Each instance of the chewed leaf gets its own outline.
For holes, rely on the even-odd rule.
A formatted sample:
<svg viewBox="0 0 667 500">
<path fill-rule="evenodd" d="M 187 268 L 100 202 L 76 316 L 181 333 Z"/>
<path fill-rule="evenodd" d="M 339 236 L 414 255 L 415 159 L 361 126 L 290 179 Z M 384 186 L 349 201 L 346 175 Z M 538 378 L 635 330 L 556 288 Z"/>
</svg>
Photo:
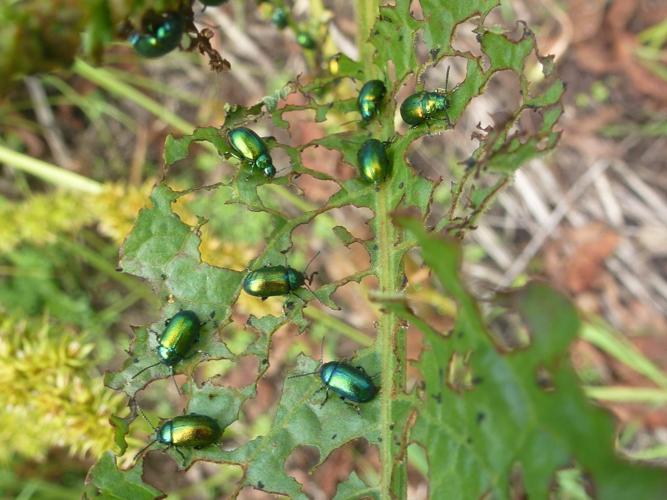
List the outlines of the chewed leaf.
<svg viewBox="0 0 667 500">
<path fill-rule="evenodd" d="M 425 19 L 425 25 L 424 34 L 425 42 L 432 54 L 437 55 L 442 52 L 447 53 L 451 50 L 451 44 L 456 26 L 474 16 L 484 16 L 491 10 L 499 4 L 499 0 L 471 0 L 467 1 L 453 0 L 420 0 L 421 8 L 429 14 Z"/>
<path fill-rule="evenodd" d="M 380 499 L 378 488 L 369 486 L 361 480 L 354 470 L 347 479 L 339 484 L 335 495 L 334 500 L 354 500 L 362 498 Z"/>
<path fill-rule="evenodd" d="M 385 70 L 391 61 L 395 67 L 396 79 L 399 83 L 405 76 L 416 68 L 415 40 L 417 29 L 420 23 L 413 17 L 410 11 L 411 0 L 397 0 L 395 7 L 380 7 L 380 16 L 372 31 L 371 40 L 376 49 L 375 63 L 378 68 Z"/>
<path fill-rule="evenodd" d="M 294 375 L 313 374 L 294 378 L 286 377 L 280 402 L 271 429 L 267 435 L 259 437 L 231 451 L 221 454 L 226 462 L 237 463 L 244 466 L 245 474 L 237 489 L 247 485 L 256 486 L 261 483 L 263 490 L 298 498 L 304 497 L 299 483 L 285 473 L 284 462 L 298 446 L 314 446 L 319 452 L 319 463 L 323 462 L 333 450 L 356 438 L 364 438 L 373 443 L 377 443 L 378 433 L 378 413 L 379 407 L 377 399 L 361 405 L 359 412 L 332 395 L 323 406 L 324 394 L 317 370 L 320 364 L 304 356 L 300 356 Z M 375 373 L 378 367 L 376 360 L 372 355 L 359 359 L 357 364 L 364 367 L 368 373 Z"/>
<path fill-rule="evenodd" d="M 117 454 L 120 456 L 124 454 L 127 449 L 126 437 L 129 431 L 129 424 L 127 420 L 122 418 L 115 415 L 112 415 L 109 420 L 114 428 L 114 440 L 117 447 Z"/>
<path fill-rule="evenodd" d="M 214 385 L 210 382 L 198 387 L 192 382 L 185 386 L 185 391 L 190 398 L 186 411 L 187 414 L 194 414 L 203 415 L 213 418 L 218 424 L 222 430 L 222 440 L 225 440 L 225 429 L 232 423 L 237 420 L 241 406 L 247 399 L 255 396 L 255 389 L 254 385 L 238 390 Z M 215 443 L 199 449 L 188 447 L 179 447 L 178 452 L 171 448 L 167 451 L 177 464 L 179 468 L 189 468 L 194 461 L 203 460 L 217 462 L 225 461 L 221 443 Z"/>
<path fill-rule="evenodd" d="M 194 154 L 193 142 L 202 143 L 236 168 L 218 184 L 174 192 L 163 180 L 152 193 L 152 206 L 142 210 L 123 248 L 122 269 L 149 282 L 165 303 L 159 322 L 139 329 L 123 369 L 107 376 L 107 384 L 132 396 L 157 378 L 170 376 L 172 368 L 157 362 L 157 340 L 166 320 L 181 308 L 193 310 L 206 324 L 192 354 L 175 365 L 174 370 L 191 378 L 183 387 L 189 398 L 188 411 L 214 416 L 224 428 L 236 420 L 243 403 L 257 394 L 254 382 L 240 391 L 216 386 L 211 380 L 198 387 L 192 381 L 193 369 L 206 357 L 236 360 L 249 354 L 258 358 L 256 382 L 268 373 L 272 335 L 289 322 L 301 333 L 308 329 L 306 305 L 339 310 L 335 292 L 350 282 L 360 283 L 359 290 L 377 283 L 376 345 L 354 356 L 354 363 L 364 367 L 381 389 L 372 400 L 359 405 L 359 412 L 333 396 L 325 405 L 318 363 L 302 355 L 295 373 L 305 375 L 285 380 L 271 430 L 232 449 L 213 445 L 201 450 L 184 450 L 186 466 L 197 460 L 237 464 L 244 472 L 236 492 L 247 486 L 294 498 L 306 497 L 301 485 L 285 471 L 285 462 L 296 449 L 305 445 L 319 450 L 319 465 L 338 447 L 361 437 L 378 449 L 382 469 L 377 485 L 353 473 L 338 489 L 337 498 L 398 498 L 407 482 L 406 451 L 412 438 L 422 443 L 430 460 L 433 497 L 476 498 L 491 490 L 502 498 L 515 463 L 501 460 L 506 438 L 495 430 L 521 421 L 526 436 L 552 445 L 552 460 L 523 466 L 537 469 L 539 486 L 528 485 L 537 498 L 545 497 L 541 473 L 553 474 L 565 452 L 567 442 L 550 443 L 548 432 L 540 433 L 522 412 L 534 415 L 533 394 L 519 382 L 510 361 L 495 352 L 474 298 L 468 294 L 458 278 L 459 248 L 446 242 L 431 243 L 421 228 L 439 212 L 445 214 L 436 225 L 460 236 L 470 227 L 521 162 L 551 148 L 559 138 L 555 126 L 562 111 L 559 101 L 564 87 L 558 82 L 545 82 L 544 88 L 531 84 L 525 73 L 533 55 L 545 66 L 550 62 L 536 53 L 534 36 L 527 29 L 516 39 L 486 25 L 486 16 L 499 2 L 495 0 L 421 0 L 422 21 L 410 11 L 419 6 L 410 0 L 396 0 L 393 5 L 381 5 L 359 62 L 340 55 L 329 62 L 330 76 L 303 84 L 297 79 L 253 107 L 228 106 L 224 127 L 197 128 L 191 135 L 167 138 L 164 155 L 167 167 Z M 446 134 L 460 120 L 472 99 L 481 94 L 498 71 L 514 72 L 519 79 L 521 101 L 505 120 L 473 133 L 480 146 L 466 155 L 462 178 L 454 178 L 451 210 L 434 210 L 434 192 L 440 181 L 427 178 L 411 165 L 409 150 L 415 141 L 427 135 Z M 293 251 L 313 234 L 327 246 L 346 246 L 367 252 L 371 264 L 341 277 L 327 279 L 327 265 L 319 266 L 319 278 L 294 289 L 287 287 L 281 309 L 243 310 L 242 282 L 246 274 L 266 266 L 294 265 Z M 260 212 L 264 221 L 251 249 L 232 270 L 202 262 L 200 230 L 176 215 L 175 203 L 221 193 L 228 193 L 223 202 L 239 209 L 235 219 L 216 228 L 222 235 L 233 224 L 236 236 Z M 421 244 L 428 264 L 458 305 L 457 329 L 464 336 L 442 336 L 399 304 L 406 283 L 403 258 L 417 244 Z M 269 178 L 251 160 L 241 160 L 232 153 L 226 134 L 231 127 L 255 126 L 278 172 Z M 415 89 L 438 92 L 439 113 L 414 126 L 394 122 L 399 102 L 412 84 L 409 75 L 415 74 Z M 406 332 L 396 315 L 403 316 L 424 331 L 427 349 L 419 363 L 426 383 L 425 388 L 406 394 Z M 424 73 L 452 55 L 465 63 L 465 78 L 452 89 L 425 88 Z M 353 89 L 379 77 L 387 87 L 377 115 L 368 122 L 361 122 Z M 247 318 L 243 347 L 232 353 L 218 337 L 219 329 L 240 318 Z M 473 23 L 478 51 L 459 51 L 451 46 L 458 25 L 466 21 Z M 361 208 L 371 233 L 357 239 L 343 223 L 349 207 Z M 316 132 L 297 145 L 299 133 L 285 139 L 290 130 L 289 116 L 310 117 Z M 340 158 L 336 168 L 311 163 L 310 154 L 323 147 L 332 158 Z M 512 440 L 513 457 L 537 459 L 527 441 Z M 541 119 L 534 130 L 522 130 L 519 119 L 524 110 Z M 403 227 L 393 225 L 391 214 L 408 212 L 417 214 Z M 324 195 L 305 200 L 299 196 L 315 185 L 325 185 Z M 343 315 L 330 323 L 353 337 Z M 359 155 L 360 148 L 371 138 L 375 155 Z M 552 366 L 530 366 L 551 374 L 558 393 L 558 380 Z M 365 172 L 378 171 L 383 175 L 360 177 L 360 160 Z M 281 128 L 274 138 L 265 126 Z M 167 451 L 183 467 L 179 453 Z M 577 454 L 574 458 L 587 468 L 589 463 Z M 427 252 L 435 244 L 437 259 Z M 488 174 L 500 182 L 486 183 Z M 479 458 L 488 453 L 493 464 Z M 193 212 L 201 220 L 210 215 Z"/>
<path fill-rule="evenodd" d="M 171 135 L 166 138 L 164 149 L 164 159 L 167 166 L 184 159 L 188 157 L 191 144 L 197 141 L 204 141 L 214 145 L 220 155 L 231 154 L 231 148 L 226 140 L 222 135 L 220 129 L 213 127 L 203 127 L 195 130 L 192 135 L 188 135 L 177 138 Z"/>
<path fill-rule="evenodd" d="M 139 465 L 128 471 L 122 471 L 117 468 L 115 458 L 112 453 L 108 452 L 102 456 L 98 462 L 91 468 L 86 479 L 86 486 L 84 492 L 84 498 L 91 499 L 95 498 L 108 499 L 122 499 L 149 500 L 162 498 L 166 496 L 160 491 L 142 482 L 142 467 Z"/>
<path fill-rule="evenodd" d="M 171 368 L 159 362 L 157 355 L 157 339 L 165 327 L 165 321 L 182 309 L 190 310 L 196 313 L 202 325 L 199 341 L 190 354 L 173 368 L 178 373 L 200 361 L 199 351 L 213 358 L 228 358 L 233 357 L 226 346 L 215 338 L 215 331 L 219 321 L 226 321 L 231 313 L 231 308 L 240 290 L 243 273 L 202 263 L 199 252 L 200 239 L 197 230 L 182 222 L 178 216 L 172 212 L 171 206 L 180 196 L 165 185 L 160 183 L 155 189 L 151 198 L 154 206 L 141 210 L 134 228 L 123 246 L 121 262 L 124 271 L 146 279 L 158 293 L 164 297 L 165 303 L 162 320 L 145 329 L 138 329 L 135 333 L 132 356 L 125 363 L 123 370 L 106 375 L 107 384 L 132 396 L 153 379 L 169 376 L 172 372 Z M 154 365 L 154 367 L 137 375 L 143 368 Z"/>
<path fill-rule="evenodd" d="M 418 220 L 403 218 L 399 221 L 415 236 L 425 261 L 443 287 L 456 301 L 459 308 L 453 336 L 446 338 L 421 325 L 408 310 L 401 307 L 394 309 L 406 320 L 413 321 L 425 335 L 426 347 L 419 366 L 424 378 L 425 390 L 411 438 L 424 446 L 428 457 L 431 494 L 454 498 L 476 498 L 489 494 L 496 498 L 509 498 L 510 484 L 515 478 L 514 470 L 520 470 L 527 496 L 531 498 L 547 498 L 559 469 L 575 463 L 582 467 L 601 498 L 663 498 L 667 490 L 667 478 L 662 472 L 639 468 L 616 457 L 613 450 L 614 428 L 610 416 L 587 401 L 568 359 L 568 346 L 577 334 L 579 323 L 576 310 L 564 297 L 543 284 L 531 284 L 508 297 L 503 303 L 512 305 L 530 332 L 530 347 L 504 356 L 496 350 L 479 308 L 459 277 L 460 249 L 458 244 L 426 232 Z M 448 383 L 442 360 L 465 359 L 472 386 L 460 391 Z M 543 384 L 545 374 L 549 380 L 549 388 Z"/>
</svg>

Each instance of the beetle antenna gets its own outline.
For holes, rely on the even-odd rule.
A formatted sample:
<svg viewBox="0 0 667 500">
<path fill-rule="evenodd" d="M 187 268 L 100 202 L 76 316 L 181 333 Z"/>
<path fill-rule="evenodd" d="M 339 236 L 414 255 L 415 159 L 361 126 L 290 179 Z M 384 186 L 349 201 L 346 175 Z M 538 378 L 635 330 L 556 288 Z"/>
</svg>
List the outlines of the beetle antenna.
<svg viewBox="0 0 667 500">
<path fill-rule="evenodd" d="M 318 370 L 311 372 L 304 373 L 292 375 L 291 375 L 286 378 L 295 378 L 312 375 L 319 373 L 319 368 Z"/>
<path fill-rule="evenodd" d="M 305 276 L 307 270 L 314 260 L 319 256 L 320 252 L 319 250 L 310 260 L 304 270 L 303 272 Z M 313 275 L 313 277 L 315 273 L 316 274 L 315 272 Z"/>
<path fill-rule="evenodd" d="M 448 85 L 449 77 L 451 66 L 448 66 L 446 73 L 445 90 L 447 93 L 448 89 Z"/>
<path fill-rule="evenodd" d="M 147 451 L 157 440 L 153 440 L 150 442 L 135 455 L 133 461 L 134 462 L 136 463 L 137 459 Z"/>
<path fill-rule="evenodd" d="M 153 367 L 157 366 L 163 362 L 159 361 L 157 363 L 147 366 L 142 369 L 130 378 L 132 378 L 133 379 L 145 371 Z"/>
<path fill-rule="evenodd" d="M 157 432 L 157 428 L 152 424 L 143 411 L 140 406 L 136 405 L 136 407 L 144 419 L 149 425 L 153 430 Z"/>
</svg>

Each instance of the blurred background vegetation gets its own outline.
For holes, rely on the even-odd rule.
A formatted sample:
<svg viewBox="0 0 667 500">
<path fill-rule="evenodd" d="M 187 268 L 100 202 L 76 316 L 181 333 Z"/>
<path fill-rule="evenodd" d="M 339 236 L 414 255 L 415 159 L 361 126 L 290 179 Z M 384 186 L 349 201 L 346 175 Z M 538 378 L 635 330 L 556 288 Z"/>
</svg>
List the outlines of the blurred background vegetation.
<svg viewBox="0 0 667 500">
<path fill-rule="evenodd" d="M 0 494 L 5 498 L 72 498 L 79 497 L 86 472 L 103 451 L 114 447 L 110 416 L 128 413 L 123 397 L 103 386 L 103 370 L 118 366 L 130 341 L 131 326 L 153 321 L 161 302 L 145 284 L 116 270 L 119 249 L 154 182 L 161 176 L 162 148 L 167 133 L 189 133 L 194 126 L 221 125 L 227 106 L 253 104 L 274 93 L 296 75 L 312 73 L 337 51 L 356 56 L 354 13 L 348 1 L 299 0 L 289 6 L 291 15 L 324 41 L 317 53 L 303 52 L 291 30 L 280 30 L 271 24 L 272 4 L 231 0 L 218 8 L 195 5 L 195 23 L 213 31 L 212 45 L 233 65 L 231 71 L 212 73 L 206 56 L 178 50 L 156 60 L 140 59 L 115 33 L 126 18 L 137 24 L 143 2 L 0 1 L 0 293 L 0 438 Z M 538 276 L 567 291 L 581 309 L 586 325 L 571 354 L 590 396 L 613 411 L 619 419 L 618 449 L 637 459 L 667 463 L 667 176 L 667 4 L 659 0 L 504 0 L 488 22 L 511 26 L 520 18 L 535 30 L 542 53 L 552 53 L 568 87 L 561 145 L 555 153 L 524 168 L 466 241 L 466 275 L 472 288 L 480 295 Z M 345 286 L 336 296 L 349 305 L 344 319 L 310 313 L 316 321 L 309 339 L 277 335 L 274 348 L 278 355 L 262 385 L 261 397 L 246 410 L 250 424 L 236 426 L 232 431 L 250 438 L 268 425 L 282 364 L 304 349 L 318 355 L 320 337 L 333 330 L 352 349 L 365 341 L 349 325 L 371 331 L 373 310 L 358 297 L 356 286 Z M 225 190 L 178 206 L 180 216 L 193 225 L 204 215 L 202 258 L 211 263 L 242 270 L 266 234 L 268 215 L 246 220 L 234 205 L 225 205 Z M 445 137 L 426 137 L 412 152 L 411 163 L 430 177 L 447 179 L 473 146 L 472 134 L 517 99 L 515 84 L 501 73 L 493 78 L 489 92 L 475 99 L 454 131 Z M 176 466 L 155 453 L 147 461 L 146 478 L 155 485 L 175 492 L 173 498 L 211 498 L 223 494 L 239 470 L 200 463 L 179 477 L 168 473 Z M 339 449 L 314 475 L 308 477 L 308 449 L 286 464 L 313 496 L 328 497 L 340 476 L 354 466 L 371 468 L 377 457 L 360 443 Z M 179 167 L 179 187 L 214 183 L 230 172 L 219 157 L 202 147 L 192 161 Z M 295 112 L 290 115 L 291 133 L 302 141 L 324 132 Z M 333 253 L 320 266 L 334 276 L 364 256 Z M 243 299 L 235 314 L 243 317 L 254 312 L 279 311 L 280 302 Z M 154 402 L 155 415 L 168 415 L 183 403 L 165 381 L 169 398 Z M 422 498 L 426 490 L 418 475 L 420 456 L 412 456 L 411 498 Z M 330 193 L 305 181 L 299 186 L 311 201 L 324 200 Z M 322 151 L 308 151 L 308 162 L 336 167 L 337 159 Z M 453 46 L 465 50 L 474 40 L 474 33 L 460 28 Z M 363 214 L 348 212 L 347 224 L 364 226 Z M 452 81 L 459 82 L 464 70 L 453 60 Z M 229 333 L 229 343 L 245 342 L 241 331 Z M 129 446 L 138 450 L 147 435 L 137 434 Z M 229 368 L 219 363 L 206 369 L 224 375 Z M 342 86 L 335 90 L 348 98 L 355 89 Z M 304 248 L 320 248 L 321 241 L 303 241 Z M 424 279 L 416 269 L 408 271 L 415 283 Z M 263 498 L 258 492 L 243 491 L 244 498 Z M 441 81 L 435 70 L 426 80 Z"/>
</svg>

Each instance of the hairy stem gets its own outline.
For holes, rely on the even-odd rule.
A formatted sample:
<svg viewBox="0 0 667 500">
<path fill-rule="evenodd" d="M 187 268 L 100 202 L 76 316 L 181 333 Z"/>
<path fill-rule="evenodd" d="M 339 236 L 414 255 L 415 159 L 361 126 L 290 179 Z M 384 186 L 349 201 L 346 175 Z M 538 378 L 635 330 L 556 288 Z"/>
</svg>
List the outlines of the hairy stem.
<svg viewBox="0 0 667 500">
<path fill-rule="evenodd" d="M 380 417 L 380 432 L 382 439 L 380 446 L 381 474 L 380 491 L 381 499 L 406 498 L 407 476 L 404 461 L 396 461 L 396 470 L 394 470 L 394 440 L 391 432 L 395 425 L 392 408 L 394 397 L 404 392 L 405 380 L 404 354 L 406 348 L 403 337 L 398 335 L 397 318 L 393 312 L 383 311 L 380 316 L 376 346 L 379 354 L 381 366 Z M 378 246 L 378 270 L 379 292 L 383 294 L 397 293 L 399 284 L 395 258 L 396 229 L 391 219 L 389 202 L 390 194 L 388 187 L 384 187 L 378 192 L 375 210 L 375 230 Z"/>
</svg>

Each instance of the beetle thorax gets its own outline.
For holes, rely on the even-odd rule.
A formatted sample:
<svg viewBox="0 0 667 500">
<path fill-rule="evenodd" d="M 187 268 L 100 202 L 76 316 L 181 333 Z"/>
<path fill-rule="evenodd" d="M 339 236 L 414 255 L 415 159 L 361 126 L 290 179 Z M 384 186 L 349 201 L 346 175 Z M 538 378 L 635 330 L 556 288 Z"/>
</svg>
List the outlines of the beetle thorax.
<svg viewBox="0 0 667 500">
<path fill-rule="evenodd" d="M 178 356 L 176 351 L 172 348 L 161 345 L 157 349 L 157 353 L 159 358 L 161 359 L 164 364 L 170 365 L 175 364 L 178 360 Z"/>
<path fill-rule="evenodd" d="M 172 435 L 173 426 L 172 422 L 167 422 L 161 426 L 157 431 L 156 436 L 156 440 L 161 443 L 169 445 L 173 444 L 173 440 Z"/>
<path fill-rule="evenodd" d="M 286 271 L 286 278 L 289 284 L 290 290 L 294 290 L 302 286 L 305 280 L 304 275 L 300 272 L 290 267 L 288 267 Z"/>
</svg>

